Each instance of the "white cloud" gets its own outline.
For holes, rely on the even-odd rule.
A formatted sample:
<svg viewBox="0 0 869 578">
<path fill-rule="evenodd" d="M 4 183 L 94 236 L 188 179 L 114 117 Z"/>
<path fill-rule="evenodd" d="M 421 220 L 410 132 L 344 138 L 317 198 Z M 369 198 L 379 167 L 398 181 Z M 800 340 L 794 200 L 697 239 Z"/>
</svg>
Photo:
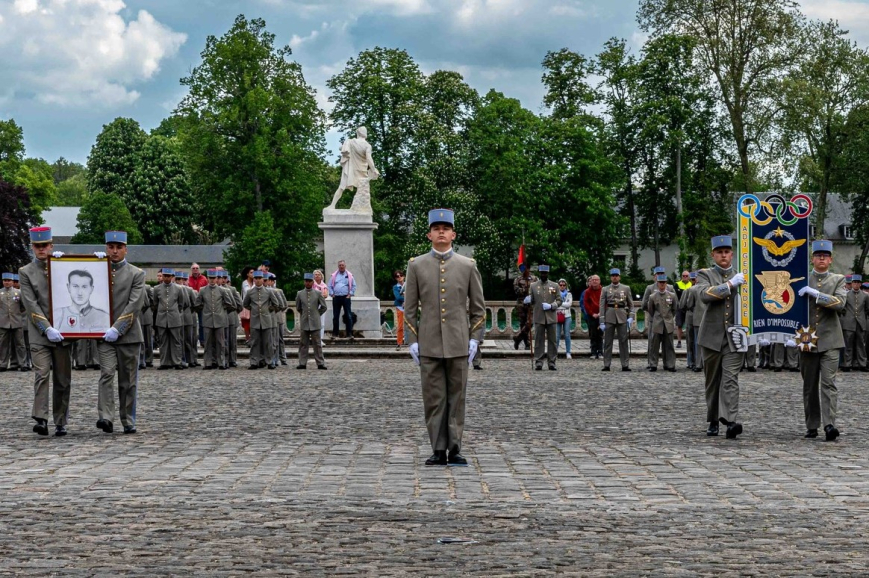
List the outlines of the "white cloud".
<svg viewBox="0 0 869 578">
<path fill-rule="evenodd" d="M 186 35 L 172 30 L 159 22 L 148 11 L 140 10 L 134 19 L 124 19 L 125 3 L 120 0 L 16 0 L 10 9 L 0 2 L 0 50 L 5 54 L 0 64 L 0 73 L 10 90 L 22 98 L 34 98 L 41 102 L 63 106 L 85 106 L 98 105 L 111 107 L 131 103 L 138 99 L 140 93 L 134 89 L 135 84 L 152 79 L 159 70 L 161 61 L 174 55 L 186 40 Z"/>
<path fill-rule="evenodd" d="M 802 0 L 801 5 L 802 11 L 809 17 L 825 21 L 830 20 L 837 20 L 841 27 L 850 31 L 850 36 L 863 47 L 869 46 L 869 5 L 866 1 L 848 0 Z"/>
</svg>

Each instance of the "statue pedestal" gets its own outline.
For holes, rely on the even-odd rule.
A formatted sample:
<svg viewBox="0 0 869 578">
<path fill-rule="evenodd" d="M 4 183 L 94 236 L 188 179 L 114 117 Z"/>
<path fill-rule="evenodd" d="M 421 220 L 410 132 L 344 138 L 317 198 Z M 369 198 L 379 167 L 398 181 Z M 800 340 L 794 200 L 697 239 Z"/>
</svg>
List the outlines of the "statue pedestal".
<svg viewBox="0 0 869 578">
<path fill-rule="evenodd" d="M 353 275 L 357 287 L 355 295 L 351 300 L 351 311 L 356 314 L 357 320 L 354 326 L 354 333 L 359 332 L 366 338 L 381 338 L 380 301 L 374 294 L 373 234 L 378 225 L 373 222 L 371 213 L 340 209 L 323 209 L 323 221 L 317 224 L 324 234 L 325 282 L 328 283 L 331 275 L 337 268 L 338 261 L 344 260 L 348 269 Z M 326 332 L 332 332 L 332 298 L 327 299 Z M 343 319 L 339 325 L 340 330 L 344 330 Z"/>
</svg>

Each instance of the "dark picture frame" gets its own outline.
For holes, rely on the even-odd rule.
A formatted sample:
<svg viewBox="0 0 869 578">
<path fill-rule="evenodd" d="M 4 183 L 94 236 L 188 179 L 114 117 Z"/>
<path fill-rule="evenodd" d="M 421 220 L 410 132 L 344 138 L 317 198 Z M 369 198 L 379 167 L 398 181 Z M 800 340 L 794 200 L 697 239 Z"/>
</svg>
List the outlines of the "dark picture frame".
<svg viewBox="0 0 869 578">
<path fill-rule="evenodd" d="M 49 311 L 51 325 L 60 332 L 64 339 L 100 339 L 113 324 L 112 279 L 111 265 L 108 259 L 101 259 L 91 254 L 66 254 L 60 258 L 49 258 L 47 270 L 49 290 Z"/>
</svg>

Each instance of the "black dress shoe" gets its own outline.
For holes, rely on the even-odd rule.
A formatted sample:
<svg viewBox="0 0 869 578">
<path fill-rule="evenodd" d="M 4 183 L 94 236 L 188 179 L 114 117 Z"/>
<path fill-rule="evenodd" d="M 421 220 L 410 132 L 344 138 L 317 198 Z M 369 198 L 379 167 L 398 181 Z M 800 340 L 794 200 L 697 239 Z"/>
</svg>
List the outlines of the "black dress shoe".
<svg viewBox="0 0 869 578">
<path fill-rule="evenodd" d="M 231 362 L 230 361 L 229 366 L 234 368 L 239 366 L 238 365 L 236 362 Z"/>
<path fill-rule="evenodd" d="M 755 372 L 758 370 L 754 367 L 748 367 L 747 370 L 749 372 Z"/>
<path fill-rule="evenodd" d="M 326 370 L 328 369 L 327 366 L 323 365 L 318 365 L 317 368 L 319 370 Z"/>
<path fill-rule="evenodd" d="M 550 366 L 547 368 L 551 371 L 555 371 L 557 370 L 555 366 Z"/>
<path fill-rule="evenodd" d="M 67 435 L 67 430 L 66 426 L 62 425 L 57 425 L 55 429 L 55 434 L 53 434 L 57 437 L 62 437 L 66 435 Z"/>
<path fill-rule="evenodd" d="M 535 366 L 535 370 L 540 371 L 542 370 L 542 366 Z"/>
<path fill-rule="evenodd" d="M 622 370 L 624 372 L 628 372 L 632 371 L 630 367 L 623 367 Z"/>
<path fill-rule="evenodd" d="M 602 368 L 601 371 L 611 371 L 610 367 L 606 367 L 606 366 Z"/>
<path fill-rule="evenodd" d="M 826 437 L 826 441 L 834 441 L 839 435 L 839 430 L 835 426 L 831 425 L 827 425 L 824 429 Z"/>
<path fill-rule="evenodd" d="M 808 429 L 807 432 L 804 437 L 807 438 L 817 438 L 818 436 L 818 430 L 816 429 Z"/>
<path fill-rule="evenodd" d="M 296 369 L 300 370 L 304 370 L 306 369 L 306 365 L 305 365 L 300 364 L 296 366 Z"/>
<path fill-rule="evenodd" d="M 520 349 L 519 348 L 520 341 L 514 339 L 514 349 L 516 350 Z"/>
<path fill-rule="evenodd" d="M 791 372 L 798 372 L 799 370 L 799 368 L 793 367 L 788 370 Z"/>
<path fill-rule="evenodd" d="M 428 466 L 447 465 L 447 452 L 444 450 L 437 450 L 425 461 L 425 465 Z"/>
<path fill-rule="evenodd" d="M 162 366 L 158 367 L 158 370 L 167 370 L 171 369 L 171 366 L 166 366 L 160 365 Z"/>
<path fill-rule="evenodd" d="M 842 367 L 844 368 L 840 368 L 842 372 L 846 372 L 846 373 L 851 371 L 851 368 L 847 367 Z"/>
<path fill-rule="evenodd" d="M 775 367 L 773 371 L 777 373 L 782 371 L 782 368 L 779 367 Z"/>
<path fill-rule="evenodd" d="M 128 426 L 124 426 L 123 434 L 133 434 L 137 433 L 137 431 L 136 427 L 131 425 L 126 425 Z"/>
<path fill-rule="evenodd" d="M 150 363 L 146 362 L 146 367 L 153 367 L 153 363 Z"/>
<path fill-rule="evenodd" d="M 75 365 L 74 370 L 79 371 L 83 371 L 87 370 L 87 366 L 76 366 Z"/>
<path fill-rule="evenodd" d="M 706 432 L 706 435 L 711 437 L 714 436 L 718 436 L 719 434 L 719 427 L 717 423 L 715 422 L 710 422 L 709 426 Z"/>
<path fill-rule="evenodd" d="M 138 369 L 143 370 L 147 369 L 145 365 L 140 365 L 139 364 Z"/>
<path fill-rule="evenodd" d="M 30 367 L 22 367 L 17 370 L 20 372 L 28 372 L 32 370 L 32 368 Z"/>
<path fill-rule="evenodd" d="M 252 365 L 247 368 L 250 370 L 255 370 L 259 369 L 259 367 L 255 365 Z"/>
<path fill-rule="evenodd" d="M 671 372 L 675 372 L 678 371 L 674 368 L 665 368 L 665 371 Z"/>
<path fill-rule="evenodd" d="M 648 371 L 652 372 L 656 372 L 657 371 L 657 367 L 650 367 L 649 366 Z"/>
<path fill-rule="evenodd" d="M 227 370 L 228 368 L 228 366 L 221 366 L 217 368 L 220 370 Z"/>
<path fill-rule="evenodd" d="M 182 370 L 187 369 L 182 365 L 177 365 L 176 367 L 175 365 L 175 370 Z"/>
<path fill-rule="evenodd" d="M 468 465 L 467 459 L 463 457 L 460 453 L 456 452 L 454 453 L 450 453 L 447 463 L 450 465 L 464 466 Z"/>
<path fill-rule="evenodd" d="M 276 369 L 276 365 L 272 364 L 269 364 L 268 369 L 272 370 Z"/>
<path fill-rule="evenodd" d="M 281 359 L 280 364 L 284 366 L 288 365 L 287 361 L 286 360 L 282 360 Z"/>
<path fill-rule="evenodd" d="M 483 369 L 482 366 L 473 366 L 473 369 L 476 370 L 481 370 Z"/>
<path fill-rule="evenodd" d="M 0 373 L 8 371 L 6 370 L 8 369 L 4 367 L 0 367 Z M 10 370 L 14 371 L 14 370 L 18 368 L 11 368 Z"/>
<path fill-rule="evenodd" d="M 703 371 L 702 368 L 698 368 L 696 366 L 693 370 L 693 372 L 701 372 Z"/>
<path fill-rule="evenodd" d="M 214 369 L 213 367 L 205 366 L 201 369 L 204 371 L 212 370 Z"/>
<path fill-rule="evenodd" d="M 743 432 L 742 424 L 736 422 L 732 422 L 727 425 L 726 438 L 729 439 L 734 439 Z"/>
<path fill-rule="evenodd" d="M 113 433 L 113 423 L 109 420 L 105 420 L 101 419 L 96 422 L 96 427 L 106 433 Z"/>
<path fill-rule="evenodd" d="M 36 419 L 37 423 L 33 427 L 33 432 L 43 436 L 48 436 L 48 431 L 47 420 L 41 419 Z"/>
</svg>

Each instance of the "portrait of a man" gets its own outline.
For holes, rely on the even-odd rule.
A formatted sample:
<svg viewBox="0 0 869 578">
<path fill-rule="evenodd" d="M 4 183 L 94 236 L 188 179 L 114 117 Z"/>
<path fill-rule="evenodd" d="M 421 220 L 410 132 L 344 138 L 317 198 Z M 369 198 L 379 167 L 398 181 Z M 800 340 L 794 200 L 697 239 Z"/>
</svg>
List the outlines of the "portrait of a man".
<svg viewBox="0 0 869 578">
<path fill-rule="evenodd" d="M 94 333 L 107 330 L 111 326 L 109 312 L 90 302 L 96 286 L 93 274 L 84 268 L 70 270 L 66 277 L 66 289 L 70 301 L 69 305 L 54 309 L 54 327 L 62 333 Z"/>
</svg>

